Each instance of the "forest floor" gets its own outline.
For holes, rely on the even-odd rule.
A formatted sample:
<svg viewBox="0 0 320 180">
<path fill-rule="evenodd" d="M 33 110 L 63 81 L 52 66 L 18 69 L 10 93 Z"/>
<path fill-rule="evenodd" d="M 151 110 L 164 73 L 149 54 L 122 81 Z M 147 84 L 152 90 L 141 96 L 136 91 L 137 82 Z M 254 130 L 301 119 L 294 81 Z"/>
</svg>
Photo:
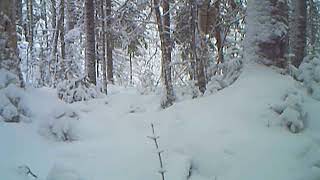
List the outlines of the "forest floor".
<svg viewBox="0 0 320 180">
<path fill-rule="evenodd" d="M 156 134 L 160 136 L 159 140 L 160 148 L 164 151 L 163 155 L 166 180 L 244 180 L 315 180 L 320 178 L 320 103 L 306 96 L 304 106 L 308 114 L 305 130 L 297 134 L 293 134 L 280 124 L 276 113 L 270 110 L 270 105 L 281 101 L 281 97 L 290 89 L 295 89 L 304 92 L 291 77 L 279 74 L 274 70 L 258 65 L 249 65 L 233 85 L 215 94 L 191 100 L 183 100 L 164 110 L 159 109 L 160 95 L 140 95 L 134 88 L 112 87 L 107 97 L 73 104 L 66 104 L 56 98 L 56 90 L 45 88 L 27 90 L 27 97 L 29 105 L 34 115 L 32 123 L 9 124 L 0 122 L 0 179 L 7 180 L 16 180 L 35 179 L 30 175 L 24 176 L 16 172 L 19 165 L 26 165 L 42 180 L 160 180 L 158 157 L 152 140 L 146 137 L 153 135 L 150 124 L 154 123 Z M 80 119 L 77 125 L 78 140 L 71 142 L 58 142 L 38 134 L 42 123 L 47 120 L 55 109 L 71 109 L 79 114 Z M 55 172 L 64 173 L 66 178 L 52 178 Z M 51 179 L 46 177 L 51 173 Z M 191 174 L 188 174 L 191 166 Z"/>
</svg>

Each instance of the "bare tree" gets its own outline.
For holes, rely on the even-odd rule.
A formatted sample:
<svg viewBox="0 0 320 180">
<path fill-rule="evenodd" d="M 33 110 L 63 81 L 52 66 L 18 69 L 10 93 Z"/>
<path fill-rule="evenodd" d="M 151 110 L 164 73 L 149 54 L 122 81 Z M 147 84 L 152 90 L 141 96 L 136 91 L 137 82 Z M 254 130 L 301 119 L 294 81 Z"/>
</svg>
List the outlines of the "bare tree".
<svg viewBox="0 0 320 180">
<path fill-rule="evenodd" d="M 96 59 L 95 54 L 96 56 L 95 41 L 95 29 L 94 0 L 85 0 L 85 22 L 86 28 L 85 26 L 86 40 L 85 56 L 86 66 L 86 70 L 89 82 L 93 84 L 96 84 Z"/>
</svg>

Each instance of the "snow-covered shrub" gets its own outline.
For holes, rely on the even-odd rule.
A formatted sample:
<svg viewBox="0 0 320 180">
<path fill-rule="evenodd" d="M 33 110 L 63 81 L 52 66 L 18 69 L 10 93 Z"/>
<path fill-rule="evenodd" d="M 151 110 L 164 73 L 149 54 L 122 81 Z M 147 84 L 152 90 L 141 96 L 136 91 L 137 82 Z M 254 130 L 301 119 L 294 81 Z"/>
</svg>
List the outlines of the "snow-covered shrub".
<svg viewBox="0 0 320 180">
<path fill-rule="evenodd" d="M 139 83 L 137 88 L 139 93 L 143 95 L 148 94 L 155 91 L 155 85 L 156 83 L 154 79 L 155 79 L 154 74 L 153 72 L 147 69 L 140 73 L 138 77 L 139 79 Z"/>
<path fill-rule="evenodd" d="M 304 126 L 304 124 L 302 120 L 300 112 L 290 107 L 287 107 L 282 113 L 279 118 L 280 118 L 283 123 L 287 126 L 292 133 L 297 133 L 303 130 Z"/>
<path fill-rule="evenodd" d="M 303 83 L 303 84 L 307 89 L 308 93 L 316 100 L 320 100 L 320 54 L 315 54 L 317 55 L 312 55 L 306 56 L 301 64 L 298 69 L 293 66 L 290 66 L 289 69 L 292 76 L 297 80 Z"/>
<path fill-rule="evenodd" d="M 185 99 L 185 98 L 189 99 L 189 98 L 191 99 L 196 98 L 202 94 L 199 89 L 196 85 L 196 81 L 190 81 L 192 80 L 188 81 L 184 86 L 175 87 L 176 93 L 177 98 L 180 99 Z"/>
<path fill-rule="evenodd" d="M 8 71 L 0 68 L 0 121 L 2 120 L 6 122 L 21 122 L 19 121 L 29 122 L 31 114 L 25 103 L 24 92 L 18 85 L 18 79 L 15 75 Z"/>
<path fill-rule="evenodd" d="M 296 91 L 290 91 L 284 95 L 281 103 L 270 106 L 272 107 L 270 108 L 278 114 L 279 114 L 279 119 L 281 123 L 287 127 L 290 131 L 290 132 L 295 133 L 301 132 L 304 128 L 304 123 L 306 119 L 307 115 L 303 108 L 303 106 L 304 100 L 303 95 Z"/>
<path fill-rule="evenodd" d="M 227 61 L 226 62 L 213 66 L 209 71 L 209 77 L 211 77 L 210 81 L 208 82 L 207 89 L 205 93 L 206 94 L 211 94 L 223 89 L 229 86 L 235 82 L 238 78 L 240 76 L 242 67 L 243 67 L 243 63 L 241 59 L 237 59 L 233 60 Z"/>
<path fill-rule="evenodd" d="M 50 115 L 48 120 L 43 123 L 40 128 L 40 134 L 48 138 L 53 139 L 57 141 L 74 141 L 79 139 L 78 131 L 77 128 L 79 117 L 77 113 L 70 109 L 64 107 L 60 109 L 54 110 L 54 112 Z"/>
<path fill-rule="evenodd" d="M 88 82 L 87 77 L 82 78 L 67 80 L 63 81 L 57 85 L 57 93 L 59 98 L 64 101 L 68 103 L 71 103 L 79 101 L 85 101 L 98 97 L 99 93 L 96 89 L 95 86 Z"/>
<path fill-rule="evenodd" d="M 61 165 L 55 165 L 50 171 L 46 179 L 47 180 L 84 180 L 79 174 L 79 173 L 72 169 Z"/>
</svg>

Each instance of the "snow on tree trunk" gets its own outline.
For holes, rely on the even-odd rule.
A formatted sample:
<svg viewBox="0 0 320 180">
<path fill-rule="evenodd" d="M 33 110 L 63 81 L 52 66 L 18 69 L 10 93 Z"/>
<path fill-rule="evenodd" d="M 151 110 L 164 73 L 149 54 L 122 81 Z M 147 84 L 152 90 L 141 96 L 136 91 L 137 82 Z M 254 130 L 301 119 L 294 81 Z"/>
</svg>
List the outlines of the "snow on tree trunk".
<svg viewBox="0 0 320 180">
<path fill-rule="evenodd" d="M 94 1 L 92 0 L 85 0 L 85 20 L 86 28 L 85 26 L 86 36 L 86 46 L 85 53 L 86 69 L 87 75 L 90 83 L 95 84 L 96 84 L 96 71 L 95 42 L 95 31 L 94 7 Z"/>
<path fill-rule="evenodd" d="M 247 22 L 245 42 L 244 46 L 246 59 L 248 61 L 257 61 L 264 64 L 269 65 L 274 65 L 283 68 L 287 65 L 286 64 L 285 55 L 287 51 L 288 26 L 287 13 L 288 9 L 286 0 L 253 0 L 248 2 L 247 11 L 247 15 L 246 22 Z"/>
<path fill-rule="evenodd" d="M 290 46 L 291 50 L 294 55 L 294 57 L 292 57 L 292 63 L 295 67 L 299 67 L 305 55 L 306 40 L 307 14 L 307 9 L 306 0 L 294 0 L 291 2 L 292 6 L 292 17 L 290 23 Z"/>
</svg>

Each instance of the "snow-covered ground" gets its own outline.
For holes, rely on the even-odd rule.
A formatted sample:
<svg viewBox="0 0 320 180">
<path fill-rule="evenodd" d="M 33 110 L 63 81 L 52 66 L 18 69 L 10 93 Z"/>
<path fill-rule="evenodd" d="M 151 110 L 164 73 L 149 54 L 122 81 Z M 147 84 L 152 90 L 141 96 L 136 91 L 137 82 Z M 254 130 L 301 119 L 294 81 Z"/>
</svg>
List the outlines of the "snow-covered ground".
<svg viewBox="0 0 320 180">
<path fill-rule="evenodd" d="M 33 113 L 33 123 L 0 123 L 0 180 L 17 180 L 34 179 L 31 175 L 25 176 L 18 167 L 26 164 L 40 180 L 160 180 L 159 163 L 154 144 L 147 136 L 151 136 L 152 132 L 150 124 L 154 122 L 156 134 L 160 136 L 160 148 L 164 150 L 165 180 L 246 180 L 315 180 L 320 178 L 320 102 L 305 96 L 304 107 L 308 114 L 305 130 L 300 133 L 294 134 L 281 125 L 277 114 L 270 109 L 270 105 L 281 102 L 281 97 L 289 90 L 296 89 L 303 94 L 304 92 L 291 77 L 282 75 L 271 69 L 260 65 L 247 65 L 239 78 L 233 85 L 213 95 L 207 96 L 192 100 L 184 100 L 165 110 L 159 108 L 160 97 L 156 95 L 141 95 L 133 88 L 112 87 L 107 97 L 68 105 L 57 98 L 55 90 L 44 88 L 27 90 L 27 99 L 29 106 Z M 78 140 L 70 142 L 60 142 L 43 135 L 41 131 L 44 123 L 50 120 L 56 111 L 75 111 L 80 117 L 73 126 Z M 191 166 L 191 177 L 188 173 Z"/>
</svg>

